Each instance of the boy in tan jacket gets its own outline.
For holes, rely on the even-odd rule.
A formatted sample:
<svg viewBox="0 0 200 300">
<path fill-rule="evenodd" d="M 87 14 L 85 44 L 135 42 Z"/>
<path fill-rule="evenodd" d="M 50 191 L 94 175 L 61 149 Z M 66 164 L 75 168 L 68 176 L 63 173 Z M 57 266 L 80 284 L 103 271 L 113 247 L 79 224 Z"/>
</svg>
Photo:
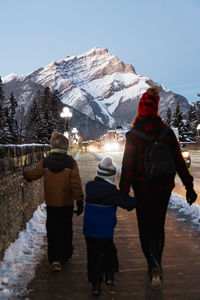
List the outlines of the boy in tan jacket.
<svg viewBox="0 0 200 300">
<path fill-rule="evenodd" d="M 76 200 L 77 210 L 77 215 L 80 215 L 83 211 L 83 194 L 80 176 L 78 166 L 75 160 L 71 156 L 67 155 L 68 143 L 68 139 L 63 135 L 53 131 L 50 142 L 51 148 L 50 155 L 40 162 L 37 166 L 30 170 L 26 170 L 24 173 L 24 177 L 29 181 L 36 180 L 43 176 L 44 189 L 47 214 L 46 227 L 47 231 L 48 249 L 48 257 L 52 271 L 61 271 L 61 264 L 67 262 L 72 255 L 73 251 L 72 240 L 73 233 L 72 228 L 72 223 L 74 200 Z"/>
</svg>

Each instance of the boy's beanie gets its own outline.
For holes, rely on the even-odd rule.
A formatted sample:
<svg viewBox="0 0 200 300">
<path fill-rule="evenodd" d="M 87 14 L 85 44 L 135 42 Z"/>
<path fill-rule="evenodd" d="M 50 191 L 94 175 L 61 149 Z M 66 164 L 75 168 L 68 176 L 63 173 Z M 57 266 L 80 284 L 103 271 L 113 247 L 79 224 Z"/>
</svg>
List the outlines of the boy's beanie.
<svg viewBox="0 0 200 300">
<path fill-rule="evenodd" d="M 160 98 L 159 97 L 159 91 L 157 87 L 155 86 L 153 86 L 147 89 L 147 90 L 142 96 L 139 102 L 138 111 L 139 115 L 147 116 L 148 115 L 157 115 L 158 111 L 158 103 Z"/>
<path fill-rule="evenodd" d="M 97 172 L 97 176 L 100 177 L 107 179 L 110 177 L 114 176 L 116 173 L 116 169 L 112 163 L 112 159 L 109 157 L 105 157 L 98 165 Z"/>
<path fill-rule="evenodd" d="M 52 132 L 50 142 L 52 150 L 53 149 L 58 149 L 67 151 L 69 142 L 67 138 L 64 135 L 57 132 Z"/>
</svg>

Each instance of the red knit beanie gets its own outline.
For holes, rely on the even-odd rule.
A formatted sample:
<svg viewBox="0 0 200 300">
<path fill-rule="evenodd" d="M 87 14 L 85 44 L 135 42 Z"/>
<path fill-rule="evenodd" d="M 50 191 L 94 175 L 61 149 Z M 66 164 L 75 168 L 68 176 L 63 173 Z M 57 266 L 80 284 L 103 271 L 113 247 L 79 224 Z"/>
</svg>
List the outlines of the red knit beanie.
<svg viewBox="0 0 200 300">
<path fill-rule="evenodd" d="M 160 98 L 159 97 L 159 91 L 157 87 L 155 86 L 148 88 L 147 90 L 142 96 L 139 102 L 138 109 L 139 116 L 140 115 L 146 116 L 149 115 L 157 115 L 158 111 L 158 103 Z"/>
</svg>

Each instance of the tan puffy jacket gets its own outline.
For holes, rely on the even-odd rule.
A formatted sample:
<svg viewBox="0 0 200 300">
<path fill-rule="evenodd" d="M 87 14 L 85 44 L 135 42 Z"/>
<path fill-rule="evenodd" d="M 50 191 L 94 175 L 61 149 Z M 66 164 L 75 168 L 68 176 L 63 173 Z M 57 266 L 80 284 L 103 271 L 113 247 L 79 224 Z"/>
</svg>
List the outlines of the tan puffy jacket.
<svg viewBox="0 0 200 300">
<path fill-rule="evenodd" d="M 74 201 L 83 200 L 83 194 L 80 176 L 78 166 L 76 161 L 70 156 L 65 154 L 55 153 L 51 153 L 48 157 L 43 160 L 35 167 L 33 169 L 24 171 L 24 177 L 28 180 L 33 180 L 38 179 L 43 176 L 44 184 L 44 189 L 46 204 L 50 206 L 56 206 L 60 207 L 65 206 L 72 205 Z"/>
</svg>

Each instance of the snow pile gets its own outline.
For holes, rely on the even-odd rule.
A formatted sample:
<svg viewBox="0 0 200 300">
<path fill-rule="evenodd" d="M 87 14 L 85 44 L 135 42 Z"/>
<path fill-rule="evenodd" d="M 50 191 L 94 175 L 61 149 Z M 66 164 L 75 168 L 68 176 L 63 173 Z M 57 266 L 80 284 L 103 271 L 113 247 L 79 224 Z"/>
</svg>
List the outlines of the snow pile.
<svg viewBox="0 0 200 300">
<path fill-rule="evenodd" d="M 0 299 L 12 299 L 10 298 L 13 294 L 16 296 L 26 291 L 26 287 L 29 281 L 34 278 L 35 270 L 36 266 L 43 254 L 41 248 L 44 243 L 44 236 L 46 236 L 46 229 L 45 225 L 46 217 L 46 213 L 45 204 L 42 204 L 34 213 L 32 219 L 28 222 L 24 231 L 19 233 L 18 238 L 14 243 L 12 243 L 6 251 L 2 262 L 0 262 Z"/>
<path fill-rule="evenodd" d="M 190 206 L 187 202 L 186 199 L 181 196 L 177 194 L 172 194 L 169 204 L 169 208 L 175 210 L 176 214 L 181 217 L 183 221 L 186 220 L 194 226 L 199 232 L 200 230 L 200 207 L 198 204 L 194 204 Z"/>
</svg>

